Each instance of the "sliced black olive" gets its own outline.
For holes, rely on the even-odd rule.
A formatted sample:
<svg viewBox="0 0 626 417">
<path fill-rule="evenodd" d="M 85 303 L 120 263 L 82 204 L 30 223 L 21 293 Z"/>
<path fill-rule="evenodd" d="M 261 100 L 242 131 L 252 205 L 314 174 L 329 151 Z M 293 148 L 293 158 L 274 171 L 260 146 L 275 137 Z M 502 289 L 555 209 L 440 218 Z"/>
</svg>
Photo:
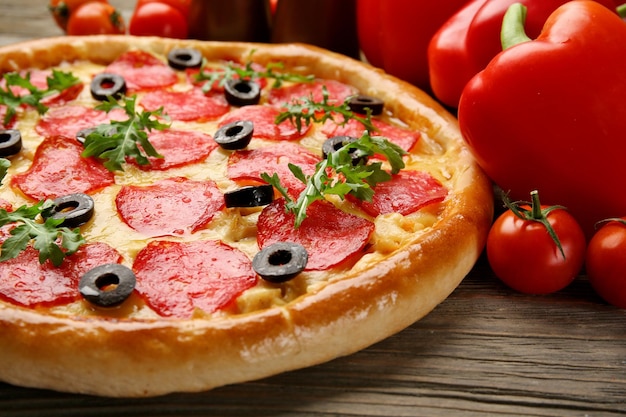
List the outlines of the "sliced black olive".
<svg viewBox="0 0 626 417">
<path fill-rule="evenodd" d="M 136 276 L 130 268 L 120 264 L 105 264 L 96 267 L 86 272 L 81 278 L 79 285 L 79 290 L 81 294 L 88 302 L 101 307 L 114 307 L 119 305 L 125 301 L 132 293 L 136 284 Z"/>
<path fill-rule="evenodd" d="M 372 115 L 379 115 L 383 112 L 384 102 L 377 98 L 365 95 L 358 95 L 353 97 L 349 101 L 349 107 L 351 111 L 356 113 L 363 114 L 367 113 L 366 109 L 370 109 Z"/>
<path fill-rule="evenodd" d="M 225 85 L 225 96 L 228 103 L 234 106 L 240 106 L 254 105 L 259 103 L 261 95 L 261 89 L 258 83 L 249 80 L 239 79 L 229 79 Z"/>
<path fill-rule="evenodd" d="M 328 139 L 324 142 L 322 146 L 322 150 L 323 158 L 327 158 L 329 154 L 333 153 L 341 148 L 346 145 L 357 140 L 357 138 L 350 136 L 335 136 Z M 367 162 L 367 157 L 361 153 L 358 149 L 352 149 L 350 153 L 352 160 L 353 165 L 357 165 L 360 161 Z"/>
<path fill-rule="evenodd" d="M 0 157 L 6 157 L 10 156 L 15 155 L 21 151 L 22 147 L 22 137 L 20 131 L 15 129 L 0 129 Z"/>
<path fill-rule="evenodd" d="M 196 49 L 190 48 L 176 48 L 171 50 L 168 54 L 167 58 L 169 66 L 175 69 L 179 70 L 183 70 L 189 68 L 198 68 L 201 66 L 203 59 L 202 53 Z"/>
<path fill-rule="evenodd" d="M 214 139 L 223 149 L 230 150 L 244 149 L 250 142 L 254 132 L 254 125 L 251 121 L 245 120 L 235 121 L 220 128 L 214 135 Z"/>
<path fill-rule="evenodd" d="M 298 274 L 304 270 L 308 261 L 308 254 L 305 248 L 300 244 L 289 242 L 278 242 L 264 248 L 254 256 L 252 263 L 253 268 L 257 274 L 267 281 L 274 283 L 282 283 L 294 278 Z"/>
<path fill-rule="evenodd" d="M 45 218 L 63 219 L 61 226 L 73 228 L 78 227 L 86 223 L 93 217 L 94 211 L 94 201 L 89 195 L 81 193 L 74 193 L 57 198 L 53 201 L 53 205 L 50 210 L 42 214 Z"/>
<path fill-rule="evenodd" d="M 79 130 L 76 134 L 76 140 L 80 143 L 84 145 L 86 139 L 90 134 L 95 132 L 97 128 L 93 127 L 91 128 L 86 128 Z"/>
<path fill-rule="evenodd" d="M 258 186 L 247 186 L 233 191 L 227 192 L 224 195 L 226 207 L 254 207 L 268 205 L 273 201 L 274 193 L 273 186 L 269 185 L 262 185 Z"/>
<path fill-rule="evenodd" d="M 118 99 L 126 93 L 126 83 L 123 77 L 117 74 L 105 73 L 100 73 L 95 76 L 92 81 L 90 87 L 92 97 L 97 100 L 102 101 L 107 101 L 109 96 Z"/>
</svg>

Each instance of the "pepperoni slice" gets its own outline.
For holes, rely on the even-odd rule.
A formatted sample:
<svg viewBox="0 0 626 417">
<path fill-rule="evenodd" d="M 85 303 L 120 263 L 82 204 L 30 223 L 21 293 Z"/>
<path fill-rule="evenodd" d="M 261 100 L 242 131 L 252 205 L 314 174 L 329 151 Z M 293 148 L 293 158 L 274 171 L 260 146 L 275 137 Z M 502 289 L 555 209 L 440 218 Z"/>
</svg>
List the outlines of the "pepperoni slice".
<svg viewBox="0 0 626 417">
<path fill-rule="evenodd" d="M 257 225 L 258 229 L 257 241 L 260 248 L 279 242 L 294 242 L 303 245 L 309 253 L 309 259 L 305 270 L 324 270 L 339 264 L 351 258 L 361 252 L 369 241 L 374 229 L 374 224 L 366 219 L 342 211 L 330 203 L 322 201 L 317 201 L 310 205 L 307 211 L 307 216 L 298 229 L 294 229 L 294 214 L 285 211 L 284 199 L 279 199 L 264 208 L 259 217 Z"/>
<path fill-rule="evenodd" d="M 208 241 L 188 242 L 153 241 L 138 253 L 133 266 L 137 279 L 137 290 L 151 307 L 159 314 L 163 316 L 181 318 L 191 318 L 196 308 L 211 313 L 228 306 L 244 291 L 256 285 L 258 279 L 247 256 L 242 252 L 218 241 Z"/>
<path fill-rule="evenodd" d="M 385 137 L 391 142 L 397 145 L 407 152 L 413 148 L 420 138 L 420 133 L 407 129 L 389 124 L 381 120 L 373 119 L 372 123 L 378 130 L 372 133 L 372 135 L 381 136 Z M 362 123 L 354 119 L 349 120 L 348 122 L 342 125 L 339 122 L 343 119 L 337 119 L 337 121 L 327 120 L 322 127 L 322 131 L 327 137 L 340 136 L 351 136 L 359 138 L 363 135 L 365 129 Z"/>
<path fill-rule="evenodd" d="M 288 142 L 279 145 L 275 145 L 252 150 L 235 151 L 229 157 L 227 165 L 227 176 L 234 181 L 253 181 L 262 182 L 260 177 L 262 173 L 268 173 L 271 177 L 275 172 L 280 179 L 283 186 L 296 197 L 304 189 L 305 185 L 293 175 L 289 169 L 288 164 L 291 163 L 299 166 L 306 175 L 312 175 L 315 171 L 315 165 L 319 162 L 320 157 L 298 145 Z"/>
<path fill-rule="evenodd" d="M 164 108 L 164 114 L 168 115 L 172 120 L 183 121 L 204 121 L 216 119 L 229 111 L 230 107 L 223 94 L 213 94 L 207 95 L 203 94 L 201 90 L 195 88 L 188 91 L 176 91 L 156 90 L 145 94 L 141 99 L 140 105 L 149 111 L 154 111 L 162 107 Z"/>
<path fill-rule="evenodd" d="M 172 168 L 186 165 L 204 160 L 218 145 L 209 135 L 200 132 L 192 131 L 165 130 L 161 131 L 152 131 L 149 136 L 149 141 L 157 151 L 164 158 L 149 157 L 150 165 L 138 165 L 134 159 L 129 159 L 128 162 L 134 164 L 143 170 L 166 170 Z"/>
<path fill-rule="evenodd" d="M 33 247 L 28 247 L 15 258 L 0 263 L 0 298 L 10 302 L 29 307 L 38 306 L 45 306 L 49 307 L 64 304 L 80 299 L 78 284 L 82 275 L 91 269 L 101 264 L 121 262 L 122 258 L 117 251 L 105 243 L 98 242 L 83 245 L 72 255 L 66 257 L 60 267 L 54 267 L 50 261 L 40 264 L 38 259 L 39 253 Z"/>
<path fill-rule="evenodd" d="M 311 98 L 315 102 L 323 102 L 323 89 L 326 88 L 328 95 L 328 102 L 331 104 L 341 104 L 349 97 L 358 93 L 358 90 L 351 86 L 334 80 L 318 80 L 310 83 L 300 83 L 278 88 L 272 89 L 269 94 L 268 98 L 268 102 L 272 105 L 279 107 L 296 102 L 300 102 L 304 98 Z"/>
<path fill-rule="evenodd" d="M 99 162 L 93 158 L 85 158 L 81 156 L 83 149 L 82 145 L 72 138 L 60 136 L 52 136 L 44 139 L 35 152 L 33 163 L 26 172 L 14 175 L 11 179 L 11 185 L 17 188 L 27 196 L 35 200 L 40 200 L 48 198 L 53 198 L 72 193 L 91 193 L 114 183 L 114 174 L 110 172 Z"/>
<path fill-rule="evenodd" d="M 175 84 L 178 80 L 177 73 L 165 63 L 153 55 L 147 52 L 139 50 L 132 50 L 122 54 L 117 59 L 107 66 L 104 72 L 117 74 L 121 76 L 125 79 L 128 95 L 141 91 L 157 89 L 167 87 Z"/>
<path fill-rule="evenodd" d="M 123 186 L 116 197 L 117 209 L 124 222 L 137 231 L 149 237 L 173 235 L 180 235 L 197 231 L 208 223 L 218 211 L 224 207 L 224 196 L 212 181 L 196 181 L 181 177 L 176 177 L 162 180 L 148 186 Z"/>
<path fill-rule="evenodd" d="M 77 133 L 82 129 L 94 127 L 100 124 L 107 123 L 113 120 L 124 120 L 126 117 L 122 109 L 115 109 L 109 113 L 91 108 L 82 106 L 62 106 L 50 110 L 38 122 L 35 128 L 36 132 L 42 136 L 46 137 L 55 136 L 64 136 L 70 138 L 75 138 Z"/>
<path fill-rule="evenodd" d="M 277 125 L 275 121 L 280 112 L 278 109 L 269 106 L 261 105 L 249 105 L 234 110 L 222 117 L 219 122 L 219 127 L 241 120 L 251 120 L 254 124 L 254 133 L 252 137 L 271 140 L 281 140 L 285 141 L 296 140 L 305 135 L 309 131 L 310 126 L 303 125 L 300 131 L 295 127 L 291 121 L 287 120 Z"/>
<path fill-rule="evenodd" d="M 348 195 L 348 198 L 355 203 L 368 214 L 375 217 L 381 214 L 393 213 L 395 212 L 405 215 L 412 213 L 430 204 L 440 202 L 444 200 L 448 193 L 447 189 L 436 179 L 429 174 L 424 172 L 414 171 L 402 171 L 396 175 L 394 175 L 390 181 L 377 184 L 374 190 L 375 193 L 371 202 L 362 201 Z"/>
</svg>

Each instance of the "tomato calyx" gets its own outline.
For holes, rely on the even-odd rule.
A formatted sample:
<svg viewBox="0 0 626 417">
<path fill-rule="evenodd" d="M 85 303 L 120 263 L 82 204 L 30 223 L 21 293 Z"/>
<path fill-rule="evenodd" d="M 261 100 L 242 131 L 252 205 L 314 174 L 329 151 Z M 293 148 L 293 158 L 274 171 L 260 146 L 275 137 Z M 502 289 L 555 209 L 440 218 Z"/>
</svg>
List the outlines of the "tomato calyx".
<svg viewBox="0 0 626 417">
<path fill-rule="evenodd" d="M 538 190 L 534 190 L 530 192 L 531 198 L 530 202 L 519 201 L 513 202 L 510 200 L 506 194 L 502 196 L 504 205 L 517 217 L 525 221 L 532 221 L 541 223 L 545 228 L 559 250 L 564 260 L 566 259 L 566 256 L 558 236 L 547 218 L 550 212 L 560 209 L 563 210 L 567 210 L 564 206 L 557 205 L 542 207 L 539 196 Z M 521 205 L 526 205 L 530 206 L 529 210 Z"/>
</svg>

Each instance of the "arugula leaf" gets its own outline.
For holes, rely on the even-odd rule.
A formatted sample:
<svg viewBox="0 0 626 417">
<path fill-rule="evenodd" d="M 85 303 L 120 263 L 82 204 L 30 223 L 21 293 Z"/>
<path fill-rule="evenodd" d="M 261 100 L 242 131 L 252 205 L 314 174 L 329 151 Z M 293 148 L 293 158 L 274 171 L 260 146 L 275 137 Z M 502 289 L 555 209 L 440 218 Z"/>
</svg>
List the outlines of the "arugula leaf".
<svg viewBox="0 0 626 417">
<path fill-rule="evenodd" d="M 336 195 L 342 199 L 349 194 L 361 200 L 371 201 L 374 194 L 373 186 L 381 182 L 388 181 L 405 166 L 402 157 L 406 152 L 401 148 L 381 136 L 372 136 L 366 131 L 361 138 L 345 145 L 336 151 L 329 154 L 327 158 L 317 163 L 315 173 L 307 177 L 299 167 L 290 163 L 289 168 L 293 175 L 307 185 L 294 202 L 286 189 L 281 185 L 280 180 L 275 172 L 271 177 L 266 173 L 261 174 L 262 179 L 273 186 L 286 198 L 285 208 L 295 215 L 294 227 L 298 228 L 306 217 L 307 208 L 315 201 L 325 199 L 327 195 Z M 353 159 L 355 150 L 362 156 L 383 155 L 389 162 L 391 166 L 391 173 L 384 170 L 381 162 L 365 163 L 364 158 L 360 158 L 360 162 L 354 166 Z"/>
<path fill-rule="evenodd" d="M 0 87 L 0 104 L 6 105 L 7 109 L 3 122 L 6 126 L 16 113 L 18 108 L 24 104 L 34 107 L 40 115 L 44 113 L 49 109 L 40 101 L 49 96 L 58 93 L 80 82 L 80 80 L 72 74 L 56 70 L 52 70 L 52 74 L 47 79 L 47 89 L 40 89 L 33 85 L 30 80 L 30 73 L 27 73 L 23 76 L 15 72 L 4 74 L 3 78 L 5 82 L 4 87 Z M 17 95 L 12 91 L 11 86 L 20 87 L 26 89 L 29 93 L 21 95 Z"/>
<path fill-rule="evenodd" d="M 157 117 L 163 117 L 163 108 L 153 111 L 136 112 L 136 96 L 132 97 L 124 97 L 122 106 L 114 98 L 110 98 L 95 108 L 108 112 L 114 109 L 123 109 L 129 119 L 122 121 L 112 121 L 108 124 L 102 124 L 95 127 L 93 131 L 86 136 L 84 144 L 85 148 L 82 153 L 83 157 L 96 157 L 105 161 L 104 166 L 110 171 L 123 171 L 123 165 L 128 157 L 134 158 L 141 165 L 150 164 L 148 156 L 163 158 L 156 150 L 148 140 L 148 133 L 152 130 L 162 130 L 168 128 L 169 124 L 161 123 Z"/>
<path fill-rule="evenodd" d="M 6 175 L 9 167 L 11 166 L 11 162 L 8 159 L 4 158 L 0 158 L 0 186 L 2 183 L 2 181 Z"/>
<path fill-rule="evenodd" d="M 250 60 L 244 68 L 236 66 L 231 62 L 214 71 L 205 71 L 205 66 L 204 64 L 199 73 L 195 76 L 197 81 L 207 81 L 203 86 L 202 91 L 207 94 L 212 88 L 216 82 L 222 88 L 230 79 L 247 79 L 252 80 L 264 78 L 274 80 L 271 86 L 273 88 L 278 88 L 285 82 L 311 82 L 315 79 L 313 75 L 304 75 L 289 73 L 275 72 L 275 69 L 282 70 L 284 67 L 282 63 L 271 63 L 266 66 L 265 70 L 260 71 L 253 68 L 253 64 Z"/>
<path fill-rule="evenodd" d="M 336 122 L 335 116 L 339 115 L 343 117 L 343 121 L 337 123 L 344 126 L 349 120 L 353 119 L 362 123 L 365 129 L 369 132 L 378 130 L 373 124 L 371 118 L 371 110 L 367 108 L 365 117 L 360 116 L 351 111 L 349 104 L 352 97 L 348 97 L 339 105 L 334 105 L 329 103 L 329 93 L 324 85 L 322 91 L 323 98 L 321 102 L 316 102 L 312 96 L 304 97 L 299 100 L 295 100 L 291 103 L 286 103 L 285 110 L 277 116 L 275 123 L 278 124 L 286 120 L 290 120 L 296 127 L 298 131 L 301 131 L 303 123 L 307 126 L 313 123 L 322 123 L 330 119 Z"/>
<path fill-rule="evenodd" d="M 0 209 L 0 227 L 12 223 L 21 223 L 10 231 L 11 237 L 5 240 L 0 249 L 0 262 L 14 258 L 25 249 L 31 241 L 35 249 L 39 251 L 39 261 L 42 265 L 48 259 L 56 266 L 60 266 L 65 257 L 76 252 L 85 241 L 78 228 L 72 230 L 66 227 L 59 227 L 64 219 L 54 219 L 48 216 L 44 222 L 39 221 L 55 204 L 49 200 L 45 200 L 30 206 L 23 205 L 11 213 L 4 209 Z"/>
</svg>

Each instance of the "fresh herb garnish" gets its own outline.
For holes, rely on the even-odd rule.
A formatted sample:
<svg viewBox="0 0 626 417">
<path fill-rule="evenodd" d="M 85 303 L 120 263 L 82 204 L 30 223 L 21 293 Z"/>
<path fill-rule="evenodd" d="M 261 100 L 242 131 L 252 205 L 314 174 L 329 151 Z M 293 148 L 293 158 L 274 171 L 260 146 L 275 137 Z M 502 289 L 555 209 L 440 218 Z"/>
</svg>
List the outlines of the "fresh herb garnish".
<svg viewBox="0 0 626 417">
<path fill-rule="evenodd" d="M 22 206 L 11 212 L 0 208 L 0 226 L 12 223 L 22 223 L 10 230 L 11 237 L 5 240 L 0 249 L 0 262 L 14 258 L 27 247 L 31 240 L 33 246 L 39 253 L 39 261 L 42 265 L 48 259 L 56 266 L 60 266 L 66 256 L 75 253 L 85 241 L 78 228 L 72 230 L 66 227 L 59 227 L 64 219 L 55 219 L 45 214 L 54 208 L 54 203 L 48 199 L 31 206 Z M 45 221 L 40 220 L 45 217 Z"/>
<path fill-rule="evenodd" d="M 341 125 L 345 125 L 351 119 L 356 120 L 364 125 L 364 129 L 371 133 L 378 129 L 373 125 L 371 118 L 371 112 L 369 108 L 364 116 L 358 115 L 351 110 L 349 105 L 351 97 L 347 97 L 341 104 L 335 105 L 329 102 L 329 94 L 325 86 L 322 89 L 322 102 L 317 102 L 310 96 L 299 99 L 285 105 L 285 110 L 277 116 L 275 123 L 278 124 L 286 120 L 290 120 L 300 132 L 304 121 L 306 127 L 312 123 L 322 123 L 330 119 Z M 339 115 L 344 119 L 338 122 L 334 119 Z"/>
<path fill-rule="evenodd" d="M 237 66 L 233 63 L 229 63 L 213 71 L 206 71 L 204 65 L 196 76 L 196 82 L 208 81 L 202 87 L 203 92 L 209 92 L 213 87 L 216 82 L 218 86 L 223 87 L 230 79 L 240 79 L 253 80 L 265 78 L 274 80 L 271 86 L 273 88 L 278 88 L 285 82 L 295 82 L 299 83 L 306 82 L 312 82 L 315 76 L 289 73 L 275 72 L 276 69 L 280 70 L 285 67 L 280 63 L 271 63 L 266 66 L 264 70 L 257 70 L 253 68 L 253 63 L 249 61 L 244 68 Z"/>
<path fill-rule="evenodd" d="M 48 108 L 40 101 L 49 96 L 58 93 L 80 82 L 80 80 L 72 74 L 53 69 L 51 76 L 47 77 L 47 89 L 40 89 L 33 85 L 30 80 L 30 73 L 27 73 L 23 76 L 18 73 L 13 72 L 4 74 L 3 78 L 5 82 L 3 87 L 0 87 L 0 103 L 7 107 L 3 122 L 4 126 L 8 124 L 16 113 L 18 108 L 22 105 L 28 105 L 33 107 L 37 110 L 39 114 L 44 114 Z M 22 95 L 16 95 L 11 88 L 13 86 L 25 89 L 29 92 Z"/>
<path fill-rule="evenodd" d="M 85 148 L 82 153 L 83 157 L 96 157 L 105 161 L 104 166 L 110 171 L 123 171 L 122 164 L 126 162 L 127 157 L 134 158 L 139 165 L 149 165 L 149 156 L 163 158 L 148 140 L 148 133 L 152 130 L 162 130 L 168 128 L 169 124 L 161 123 L 157 117 L 164 117 L 162 108 L 155 111 L 136 112 L 136 96 L 123 98 L 123 106 L 111 97 L 95 108 L 108 112 L 114 109 L 123 109 L 129 119 L 122 121 L 113 120 L 109 123 L 96 126 L 93 131 L 86 136 L 84 144 Z"/>
<path fill-rule="evenodd" d="M 8 169 L 11 165 L 11 163 L 8 159 L 4 158 L 0 158 L 0 185 L 1 185 L 3 180 L 7 173 Z"/>
<path fill-rule="evenodd" d="M 262 179 L 273 186 L 286 198 L 285 208 L 295 215 L 295 228 L 299 227 L 306 216 L 307 209 L 314 201 L 326 199 L 325 195 L 336 195 L 342 199 L 349 194 L 361 200 L 371 201 L 374 194 L 373 188 L 376 184 L 391 180 L 391 175 L 397 173 L 405 166 L 402 157 L 406 152 L 398 146 L 379 136 L 372 136 L 366 131 L 361 138 L 345 145 L 336 151 L 330 153 L 327 158 L 317 163 L 314 175 L 306 176 L 299 166 L 289 163 L 289 168 L 293 175 L 306 185 L 295 202 L 291 197 L 288 192 L 280 183 L 278 175 L 274 173 L 271 177 L 266 173 L 261 174 Z M 364 156 L 381 155 L 385 156 L 391 166 L 391 174 L 382 168 L 382 162 L 367 163 L 363 162 L 368 158 L 363 158 L 354 166 L 354 156 Z"/>
</svg>

